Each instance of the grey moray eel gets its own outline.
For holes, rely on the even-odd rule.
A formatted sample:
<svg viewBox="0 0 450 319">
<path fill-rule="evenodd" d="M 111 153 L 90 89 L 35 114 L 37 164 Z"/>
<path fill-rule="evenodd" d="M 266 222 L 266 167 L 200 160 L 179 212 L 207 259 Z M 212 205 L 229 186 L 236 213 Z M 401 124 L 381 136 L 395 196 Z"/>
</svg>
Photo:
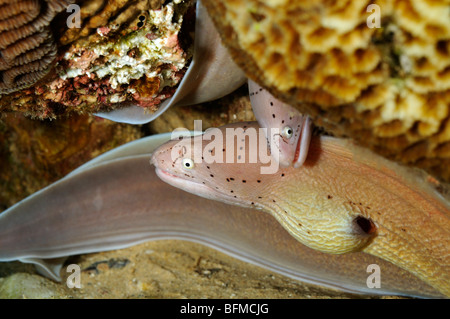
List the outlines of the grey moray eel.
<svg viewBox="0 0 450 319">
<path fill-rule="evenodd" d="M 170 141 L 154 151 L 152 161 L 160 178 L 171 185 L 203 197 L 248 208 L 254 208 L 270 214 L 297 240 L 310 248 L 333 254 L 345 254 L 353 252 L 363 252 L 382 258 L 412 273 L 445 295 L 450 297 L 450 202 L 440 194 L 423 174 L 389 161 L 348 141 L 325 136 L 312 139 L 307 158 L 301 168 L 289 167 L 263 172 L 263 168 L 270 168 L 265 137 L 256 122 L 225 125 L 220 128 L 207 130 L 203 136 Z"/>
<path fill-rule="evenodd" d="M 148 167 L 149 153 L 164 141 L 168 139 L 168 135 L 159 135 L 128 144 L 110 152 L 84 165 L 60 181 L 29 197 L 0 215 L 0 261 L 19 260 L 35 264 L 42 273 L 55 280 L 60 280 L 59 272 L 65 257 L 76 254 L 122 248 L 145 241 L 167 238 L 176 238 L 195 241 L 211 246 L 242 259 L 300 280 L 359 293 L 404 295 L 423 297 L 434 297 L 442 294 L 407 272 L 383 260 L 360 252 L 343 255 L 328 255 L 299 244 L 270 216 L 248 208 L 234 207 L 193 196 L 162 183 Z M 253 108 L 261 126 L 266 128 L 270 147 L 281 167 L 293 165 L 296 169 L 305 162 L 311 138 L 311 123 L 309 118 L 270 96 L 264 89 L 249 80 L 250 94 Z M 216 83 L 218 70 L 225 67 L 213 63 L 219 68 L 211 68 L 198 62 L 201 50 L 196 49 L 197 54 L 186 76 L 175 96 L 165 104 L 157 114 L 151 115 L 145 114 L 131 106 L 121 111 L 101 116 L 122 122 L 145 123 L 155 118 L 171 105 L 188 104 L 211 99 L 208 94 L 199 96 L 197 92 L 208 92 L 208 85 Z M 369 264 L 381 265 L 383 272 L 383 288 L 375 290 L 367 287 L 366 280 L 368 275 L 366 269 Z M 242 84 L 244 76 L 236 70 L 218 80 L 232 83 L 225 90 L 229 90 Z M 214 47 L 218 47 L 219 62 L 229 59 L 216 34 Z M 197 89 L 192 86 L 192 79 L 206 73 Z M 195 46 L 211 43 L 212 39 L 199 36 Z M 205 10 L 200 7 L 196 15 L 204 16 L 197 23 L 207 23 Z M 211 96 L 220 96 L 224 91 L 220 89 Z M 123 187 L 126 191 L 119 196 L 117 191 Z M 204 211 L 197 212 L 196 207 L 205 207 Z"/>
<path fill-rule="evenodd" d="M 361 294 L 398 295 L 421 297 L 443 297 L 438 291 L 408 272 L 384 260 L 361 252 L 339 255 L 323 253 L 303 245 L 295 239 L 270 215 L 254 209 L 233 206 L 195 196 L 166 184 L 159 179 L 149 161 L 153 151 L 170 138 L 170 134 L 162 134 L 134 141 L 104 154 L 80 167 L 64 178 L 18 203 L 0 215 L 0 261 L 19 260 L 37 265 L 41 273 L 55 280 L 61 280 L 60 273 L 65 257 L 78 254 L 125 248 L 146 241 L 171 238 L 197 242 L 217 249 L 240 259 L 298 280 Z M 382 286 L 378 289 L 369 289 L 366 282 L 369 275 L 367 266 L 376 263 L 382 270 Z"/>
</svg>

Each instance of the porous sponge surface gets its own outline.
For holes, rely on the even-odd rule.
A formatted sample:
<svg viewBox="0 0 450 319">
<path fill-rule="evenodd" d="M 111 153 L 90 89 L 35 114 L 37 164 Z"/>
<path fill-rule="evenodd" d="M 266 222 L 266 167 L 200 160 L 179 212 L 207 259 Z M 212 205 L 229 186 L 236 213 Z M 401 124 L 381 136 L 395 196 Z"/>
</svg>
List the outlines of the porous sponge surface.
<svg viewBox="0 0 450 319">
<path fill-rule="evenodd" d="M 400 0 L 368 1 L 335 0 L 302 1 L 274 0 L 265 1 L 251 0 L 239 1 L 235 0 L 217 1 L 206 0 L 205 3 L 233 57 L 249 76 L 269 89 L 274 95 L 311 115 L 317 123 L 336 135 L 349 136 L 387 157 L 426 169 L 438 177 L 448 181 L 450 176 L 450 0 Z"/>
</svg>

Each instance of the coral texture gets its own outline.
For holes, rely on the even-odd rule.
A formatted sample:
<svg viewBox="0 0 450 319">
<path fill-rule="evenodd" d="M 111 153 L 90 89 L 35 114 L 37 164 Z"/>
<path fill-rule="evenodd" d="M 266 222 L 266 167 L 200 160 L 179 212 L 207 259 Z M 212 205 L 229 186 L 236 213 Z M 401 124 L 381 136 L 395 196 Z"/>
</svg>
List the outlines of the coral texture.
<svg viewBox="0 0 450 319">
<path fill-rule="evenodd" d="M 0 95 L 17 91 L 30 86 L 34 84 L 48 73 L 56 56 L 57 49 L 49 25 L 55 15 L 64 9 L 73 0 L 27 0 L 23 1 L 9 0 L 0 0 Z"/>
<path fill-rule="evenodd" d="M 232 0 L 218 1 L 204 0 L 206 6 L 235 60 L 246 72 L 248 76 L 267 87 L 274 95 L 311 115 L 318 124 L 336 135 L 349 136 L 387 157 L 427 169 L 441 179 L 450 180 L 450 5 L 448 0 L 399 0 L 361 1 L 341 0 L 298 1 L 276 0 L 266 1 L 252 0 L 240 1 Z"/>
<path fill-rule="evenodd" d="M 84 0 L 76 2 L 80 2 L 80 28 L 67 28 L 61 35 L 58 40 L 61 45 L 71 44 L 77 40 L 81 39 L 85 40 L 78 42 L 79 45 L 88 44 L 90 41 L 88 37 L 98 32 L 96 28 L 101 28 L 107 25 L 113 25 L 117 27 L 128 24 L 137 26 L 140 21 L 138 17 L 143 11 L 160 9 L 164 1 L 160 0 L 140 0 L 136 1 L 132 0 Z"/>
<path fill-rule="evenodd" d="M 36 70 L 41 75 L 48 74 L 45 78 L 31 87 L 24 88 L 16 83 L 16 89 L 24 89 L 8 95 L 11 91 L 0 91 L 0 111 L 9 112 L 21 112 L 41 119 L 57 117 L 62 114 L 76 113 L 88 113 L 110 110 L 131 102 L 152 111 L 156 110 L 163 100 L 173 95 L 186 70 L 192 55 L 191 40 L 188 26 L 182 29 L 186 15 L 189 21 L 195 21 L 194 9 L 191 1 L 170 1 L 163 4 L 159 1 L 98 0 L 94 1 L 79 1 L 79 22 L 66 13 L 56 17 L 52 22 L 52 29 L 55 33 L 56 43 L 46 41 L 41 34 L 49 35 L 45 28 L 33 42 L 43 42 L 38 52 L 27 51 L 23 54 L 34 57 L 33 62 L 26 65 L 27 69 Z M 3 73 L 3 80 L 10 82 L 24 66 L 17 66 L 11 70 Z M 27 77 L 40 78 L 33 73 L 27 74 L 21 80 Z M 51 59 L 44 55 L 44 49 L 49 51 Z"/>
</svg>

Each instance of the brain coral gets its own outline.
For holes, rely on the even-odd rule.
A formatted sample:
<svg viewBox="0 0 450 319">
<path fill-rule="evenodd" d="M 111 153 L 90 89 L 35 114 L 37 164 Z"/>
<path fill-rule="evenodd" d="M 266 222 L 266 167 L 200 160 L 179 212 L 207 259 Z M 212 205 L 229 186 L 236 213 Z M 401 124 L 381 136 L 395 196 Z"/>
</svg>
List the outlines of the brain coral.
<svg viewBox="0 0 450 319">
<path fill-rule="evenodd" d="M 205 4 L 236 62 L 246 71 L 247 75 L 268 88 L 274 95 L 311 115 L 318 124 L 336 135 L 348 136 L 390 158 L 424 168 L 445 180 L 450 180 L 450 4 L 447 0 L 384 0 L 376 1 L 360 0 L 356 1 L 346 0 L 295 0 L 246 1 L 228 0 L 220 1 L 204 0 Z"/>
<path fill-rule="evenodd" d="M 49 71 L 52 63 L 56 56 L 57 49 L 49 25 L 55 15 L 63 10 L 73 0 L 45 0 L 47 1 L 31 0 L 20 1 L 12 0 L 0 0 L 0 95 L 14 92 L 32 85 L 45 76 Z"/>
</svg>

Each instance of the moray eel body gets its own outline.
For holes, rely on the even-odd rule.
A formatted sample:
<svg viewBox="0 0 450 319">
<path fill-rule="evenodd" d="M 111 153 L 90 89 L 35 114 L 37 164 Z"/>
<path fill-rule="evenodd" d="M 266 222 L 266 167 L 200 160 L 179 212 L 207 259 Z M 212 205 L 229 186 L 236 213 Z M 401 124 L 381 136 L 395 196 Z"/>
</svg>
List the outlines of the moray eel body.
<svg viewBox="0 0 450 319">
<path fill-rule="evenodd" d="M 18 203 L 0 215 L 0 262 L 18 260 L 37 265 L 41 273 L 55 280 L 61 280 L 60 273 L 65 256 L 124 248 L 144 241 L 164 239 L 180 239 L 198 242 L 215 248 L 240 259 L 263 267 L 298 280 L 360 294 L 397 295 L 420 297 L 443 297 L 439 292 L 408 272 L 379 258 L 360 252 L 338 255 L 324 253 L 308 248 L 297 241 L 271 216 L 256 210 L 229 205 L 195 196 L 162 182 L 156 175 L 153 167 L 149 165 L 150 154 L 156 147 L 169 140 L 170 134 L 153 136 L 129 143 L 105 154 L 85 164 L 64 178 Z M 368 288 L 367 281 L 369 276 L 368 265 L 377 264 L 381 269 L 381 288 Z"/>
<path fill-rule="evenodd" d="M 255 208 L 271 214 L 294 238 L 311 248 L 326 253 L 340 254 L 362 251 L 384 259 L 412 273 L 445 295 L 450 297 L 450 274 L 449 270 L 450 224 L 449 202 L 438 193 L 420 173 L 393 163 L 348 141 L 329 137 L 316 137 L 312 139 L 307 159 L 301 168 L 281 168 L 273 174 L 261 174 L 261 169 L 266 165 L 259 158 L 266 154 L 256 148 L 264 138 L 263 134 L 257 134 L 259 141 L 252 140 L 252 131 L 258 131 L 257 123 L 239 123 L 208 131 L 202 136 L 169 142 L 156 150 L 152 158 L 158 176 L 167 183 L 203 197 L 250 208 Z M 226 144 L 226 140 L 234 131 L 236 144 Z M 259 153 L 257 163 L 249 163 L 255 152 Z M 248 141 L 244 146 L 238 142 Z"/>
<path fill-rule="evenodd" d="M 291 165 L 295 167 L 300 167 L 306 159 L 311 138 L 312 128 L 312 122 L 308 115 L 303 116 L 297 109 L 280 101 L 275 98 L 266 90 L 250 79 L 248 82 L 249 89 L 249 93 L 253 111 L 258 122 L 261 127 L 267 130 L 265 134 L 270 146 L 272 157 L 283 167 L 287 167 Z"/>
</svg>

